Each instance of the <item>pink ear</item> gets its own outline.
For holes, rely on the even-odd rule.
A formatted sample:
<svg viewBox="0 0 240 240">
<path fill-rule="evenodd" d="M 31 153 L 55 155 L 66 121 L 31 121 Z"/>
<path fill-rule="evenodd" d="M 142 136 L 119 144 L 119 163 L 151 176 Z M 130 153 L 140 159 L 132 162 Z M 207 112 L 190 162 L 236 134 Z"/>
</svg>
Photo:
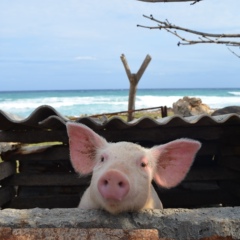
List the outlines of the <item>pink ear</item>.
<svg viewBox="0 0 240 240">
<path fill-rule="evenodd" d="M 97 149 L 102 147 L 107 144 L 106 140 L 97 134 L 85 125 L 78 123 L 68 122 L 66 125 L 69 138 L 70 155 L 71 161 L 73 166 L 76 171 L 82 174 L 89 174 L 93 169 L 95 165 L 95 157 Z"/>
<path fill-rule="evenodd" d="M 179 139 L 169 143 L 152 148 L 151 151 L 156 160 L 156 171 L 154 177 L 155 182 L 163 187 L 169 188 L 173 187 L 177 185 L 184 179 L 190 168 L 197 152 L 200 149 L 201 145 L 198 141 L 187 139 Z"/>
</svg>

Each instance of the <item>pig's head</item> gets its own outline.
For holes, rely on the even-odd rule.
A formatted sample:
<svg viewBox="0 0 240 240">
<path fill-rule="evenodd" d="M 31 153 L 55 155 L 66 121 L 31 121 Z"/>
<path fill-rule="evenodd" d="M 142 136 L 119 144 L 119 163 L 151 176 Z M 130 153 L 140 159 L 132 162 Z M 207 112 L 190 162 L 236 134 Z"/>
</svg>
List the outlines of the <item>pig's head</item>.
<svg viewBox="0 0 240 240">
<path fill-rule="evenodd" d="M 201 145 L 199 142 L 188 139 L 179 139 L 163 145 L 156 146 L 150 149 L 144 148 L 136 144 L 127 142 L 109 143 L 103 138 L 89 128 L 82 124 L 68 122 L 67 129 L 69 137 L 70 151 L 70 158 L 75 171 L 82 175 L 92 174 L 92 180 L 88 190 L 89 201 L 93 202 L 94 208 L 104 209 L 112 213 L 118 213 L 124 211 L 135 211 L 145 208 L 152 199 L 151 186 L 152 179 L 159 185 L 165 188 L 170 188 L 179 184 L 185 177 L 191 166 L 195 156 Z"/>
</svg>

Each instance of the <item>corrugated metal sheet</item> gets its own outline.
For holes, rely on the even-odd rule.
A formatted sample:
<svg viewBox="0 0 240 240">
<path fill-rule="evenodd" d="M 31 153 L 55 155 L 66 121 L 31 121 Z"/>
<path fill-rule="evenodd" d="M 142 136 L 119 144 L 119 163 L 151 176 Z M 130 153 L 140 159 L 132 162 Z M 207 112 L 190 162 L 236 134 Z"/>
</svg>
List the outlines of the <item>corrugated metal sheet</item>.
<svg viewBox="0 0 240 240">
<path fill-rule="evenodd" d="M 35 109 L 30 115 L 30 116 L 26 118 L 21 120 L 13 118 L 11 114 L 5 112 L 0 110 L 0 130 L 17 130 L 33 128 L 43 128 L 56 129 L 65 127 L 65 123 L 68 119 L 60 114 L 55 109 L 50 106 L 46 105 L 44 105 Z"/>
<path fill-rule="evenodd" d="M 226 115 L 213 116 L 205 115 L 201 115 L 189 117 L 171 116 L 163 118 L 155 119 L 150 118 L 146 117 L 135 120 L 131 122 L 124 122 L 121 118 L 117 117 L 112 118 L 109 120 L 103 119 L 105 120 L 94 119 L 96 118 L 85 117 L 77 119 L 76 121 L 85 124 L 91 128 L 96 130 L 105 129 L 121 129 L 138 128 L 142 129 L 144 128 L 167 127 L 174 127 L 194 125 L 197 126 L 205 126 L 228 125 L 240 125 L 240 115 L 234 114 L 224 114 Z M 42 129 L 65 129 L 65 123 L 70 120 L 65 117 L 50 106 L 44 105 L 34 110 L 30 116 L 25 119 L 17 120 L 12 117 L 7 113 L 0 110 L 0 130 L 19 130 L 35 128 Z"/>
</svg>

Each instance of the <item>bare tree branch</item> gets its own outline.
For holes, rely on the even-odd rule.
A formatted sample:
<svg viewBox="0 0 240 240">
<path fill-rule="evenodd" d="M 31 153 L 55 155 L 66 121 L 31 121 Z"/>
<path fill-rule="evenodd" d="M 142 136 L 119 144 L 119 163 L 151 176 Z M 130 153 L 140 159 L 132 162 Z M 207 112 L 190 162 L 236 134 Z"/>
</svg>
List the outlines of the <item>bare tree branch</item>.
<svg viewBox="0 0 240 240">
<path fill-rule="evenodd" d="M 238 47 L 240 46 L 240 34 L 227 34 L 223 33 L 219 34 L 209 33 L 203 32 L 181 27 L 170 23 L 168 20 L 162 21 L 155 19 L 151 14 L 150 16 L 142 15 L 146 18 L 157 23 L 157 26 L 153 26 L 136 25 L 139 27 L 150 29 L 163 29 L 175 36 L 181 40 L 182 41 L 178 42 L 178 46 L 183 45 L 205 44 L 222 44 L 227 46 Z M 181 31 L 179 32 L 184 32 L 199 36 L 197 39 L 188 39 L 180 35 L 176 30 Z M 238 57 L 240 56 L 233 51 L 229 49 L 232 53 Z M 236 38 L 236 41 L 231 40 Z"/>
<path fill-rule="evenodd" d="M 195 0 L 194 2 L 189 5 L 193 5 L 196 4 L 198 2 L 203 1 L 201 0 Z"/>
<path fill-rule="evenodd" d="M 198 2 L 199 2 L 203 0 L 139 0 L 137 1 L 149 2 L 153 3 L 160 2 L 194 2 L 190 4 L 192 5 Z"/>
<path fill-rule="evenodd" d="M 237 54 L 229 48 L 228 49 L 229 51 L 237 57 L 240 58 L 240 55 Z"/>
<path fill-rule="evenodd" d="M 176 25 L 170 24 L 168 20 L 164 21 L 161 21 L 156 19 L 151 15 L 149 16 L 143 15 L 144 17 L 156 22 L 160 25 L 153 27 L 138 25 L 136 26 L 143 27 L 151 29 L 174 29 L 184 31 L 190 33 L 192 33 L 198 35 L 211 37 L 224 38 L 240 38 L 240 34 L 215 34 L 202 32 L 189 29 L 185 28 Z"/>
<path fill-rule="evenodd" d="M 206 36 L 202 35 L 203 39 L 199 37 L 198 40 L 189 40 L 180 36 L 176 31 L 172 31 L 166 28 L 165 30 L 170 33 L 174 35 L 180 39 L 182 40 L 182 42 L 178 42 L 178 46 L 183 45 L 203 44 L 209 43 L 220 44 L 224 44 L 228 46 L 240 46 L 240 42 L 232 41 L 227 40 L 227 41 L 215 39 L 212 39 Z"/>
</svg>

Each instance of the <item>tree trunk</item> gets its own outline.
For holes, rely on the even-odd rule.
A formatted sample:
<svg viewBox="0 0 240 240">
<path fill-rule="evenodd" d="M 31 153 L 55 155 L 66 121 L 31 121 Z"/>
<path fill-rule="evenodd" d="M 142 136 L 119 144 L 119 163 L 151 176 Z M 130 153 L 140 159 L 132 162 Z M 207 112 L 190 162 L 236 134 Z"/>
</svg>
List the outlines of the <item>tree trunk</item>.
<svg viewBox="0 0 240 240">
<path fill-rule="evenodd" d="M 135 102 L 137 87 L 139 81 L 142 76 L 148 65 L 151 60 L 151 56 L 149 55 L 147 55 L 140 68 L 137 73 L 138 74 L 132 74 L 129 67 L 126 59 L 124 54 L 122 54 L 120 58 L 121 58 L 122 61 L 127 75 L 130 83 L 129 95 L 128 106 L 128 121 L 134 120 L 133 119 L 133 113 L 135 109 Z"/>
</svg>

